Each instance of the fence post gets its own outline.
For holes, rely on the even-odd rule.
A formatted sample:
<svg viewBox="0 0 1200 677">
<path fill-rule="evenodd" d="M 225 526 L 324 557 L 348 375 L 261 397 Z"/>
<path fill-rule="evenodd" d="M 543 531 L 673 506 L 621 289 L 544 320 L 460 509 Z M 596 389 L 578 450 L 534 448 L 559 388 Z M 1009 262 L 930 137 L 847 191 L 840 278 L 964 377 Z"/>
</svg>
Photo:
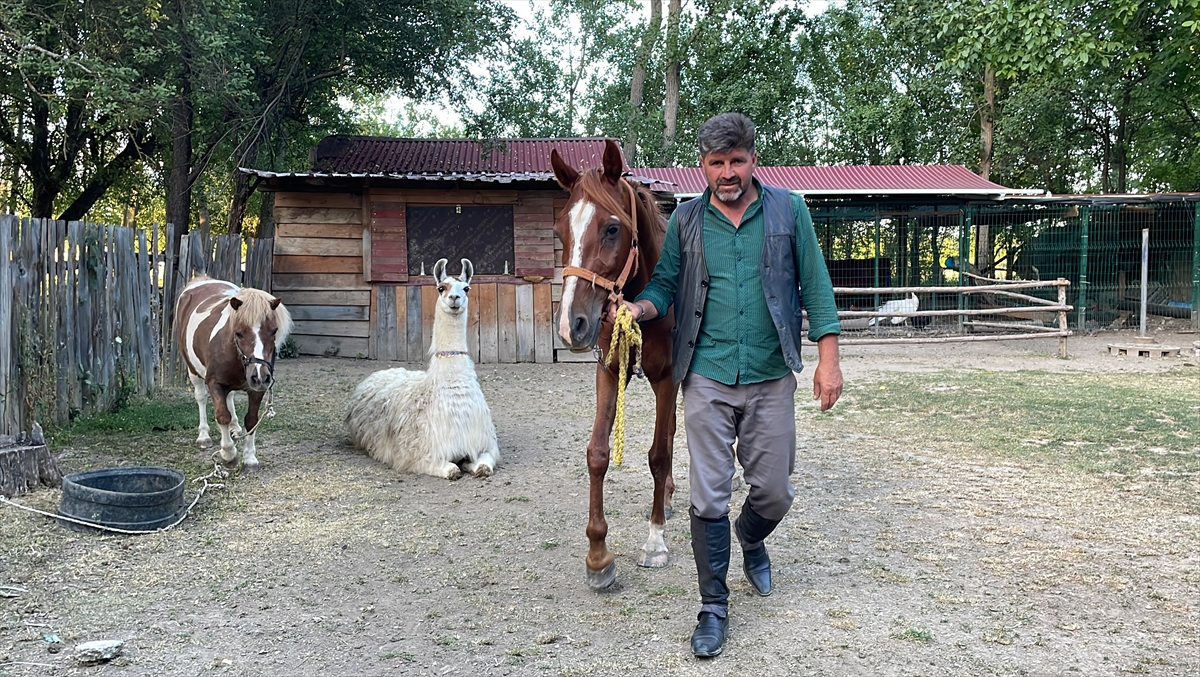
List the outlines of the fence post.
<svg viewBox="0 0 1200 677">
<path fill-rule="evenodd" d="M 968 205 L 959 216 L 960 227 L 959 250 L 958 262 L 956 268 L 958 272 L 957 281 L 957 286 L 964 286 L 967 280 L 962 271 L 968 269 L 969 253 L 973 248 L 970 246 L 973 229 L 973 219 L 974 205 Z M 960 310 L 966 306 L 967 300 L 965 294 L 959 293 L 957 297 L 957 305 Z M 963 333 L 966 316 L 958 315 L 958 333 Z"/>
<path fill-rule="evenodd" d="M 1059 329 L 1062 333 L 1059 338 L 1059 346 L 1058 355 L 1060 359 L 1067 359 L 1067 339 L 1066 334 L 1068 327 L 1067 310 L 1060 310 L 1057 312 Z M 1058 285 L 1057 289 L 1058 305 L 1065 308 L 1067 301 L 1066 285 L 1067 281 L 1063 278 L 1058 278 Z"/>
<path fill-rule="evenodd" d="M 1081 209 L 1080 262 L 1080 286 L 1077 310 L 1077 328 L 1085 331 L 1087 293 L 1089 285 L 1087 275 L 1091 205 L 1083 205 Z"/>
<path fill-rule="evenodd" d="M 10 423 L 15 406 L 15 396 L 10 392 L 12 384 L 18 373 L 13 358 L 13 338 L 14 334 L 13 321 L 14 295 L 12 275 L 14 264 L 10 257 L 13 250 L 12 231 L 16 217 L 8 214 L 0 214 L 0 434 L 15 434 L 16 430 L 11 427 Z"/>
<path fill-rule="evenodd" d="M 1193 263 L 1192 270 L 1192 280 L 1191 325 L 1193 329 L 1200 329 L 1200 202 L 1195 202 L 1194 207 Z"/>
</svg>

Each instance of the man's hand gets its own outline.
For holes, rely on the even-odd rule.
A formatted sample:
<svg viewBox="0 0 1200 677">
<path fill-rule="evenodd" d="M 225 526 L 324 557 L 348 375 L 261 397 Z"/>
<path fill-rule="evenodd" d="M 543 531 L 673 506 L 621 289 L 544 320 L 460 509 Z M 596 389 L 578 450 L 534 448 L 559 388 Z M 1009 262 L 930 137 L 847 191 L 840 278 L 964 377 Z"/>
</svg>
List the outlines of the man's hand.
<svg viewBox="0 0 1200 677">
<path fill-rule="evenodd" d="M 635 322 L 642 320 L 646 311 L 643 306 L 632 302 L 622 300 L 624 307 L 628 308 Z M 619 306 L 614 303 L 608 306 L 607 318 L 610 323 L 615 324 Z"/>
<path fill-rule="evenodd" d="M 836 334 L 829 334 L 818 339 L 819 361 L 814 373 L 813 382 L 813 400 L 821 400 L 821 412 L 832 408 L 842 393 L 843 387 L 843 378 L 840 368 L 838 349 L 838 338 Z"/>
</svg>

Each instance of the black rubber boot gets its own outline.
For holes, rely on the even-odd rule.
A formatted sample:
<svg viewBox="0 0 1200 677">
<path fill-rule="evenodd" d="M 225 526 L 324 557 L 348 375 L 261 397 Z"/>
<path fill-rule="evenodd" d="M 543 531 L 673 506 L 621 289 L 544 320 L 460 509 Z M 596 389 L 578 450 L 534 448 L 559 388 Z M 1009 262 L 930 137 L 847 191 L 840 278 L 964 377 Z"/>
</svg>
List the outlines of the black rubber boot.
<svg viewBox="0 0 1200 677">
<path fill-rule="evenodd" d="M 741 513 L 735 524 L 735 528 L 742 547 L 744 572 L 746 578 L 761 596 L 768 596 L 772 593 L 771 572 L 771 564 L 764 541 L 767 536 L 772 533 L 780 521 L 776 520 L 767 520 L 756 513 L 747 502 L 743 505 Z"/>
<path fill-rule="evenodd" d="M 693 654 L 699 657 L 712 657 L 721 654 L 727 633 L 728 588 L 726 582 L 730 554 L 730 529 L 728 517 L 712 520 L 701 519 L 690 510 L 693 554 L 696 562 L 702 605 L 691 641 Z"/>
</svg>

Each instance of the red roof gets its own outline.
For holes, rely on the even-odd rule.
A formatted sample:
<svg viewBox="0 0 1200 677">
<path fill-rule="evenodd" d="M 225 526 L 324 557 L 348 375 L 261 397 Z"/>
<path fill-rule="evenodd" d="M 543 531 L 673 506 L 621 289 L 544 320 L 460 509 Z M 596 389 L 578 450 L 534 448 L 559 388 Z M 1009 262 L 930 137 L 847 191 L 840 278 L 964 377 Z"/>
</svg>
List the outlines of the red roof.
<svg viewBox="0 0 1200 677">
<path fill-rule="evenodd" d="M 549 176 L 535 178 L 553 179 L 549 158 L 551 149 L 556 149 L 568 165 L 579 169 L 601 165 L 606 140 L 602 137 L 555 139 L 498 139 L 491 143 L 463 139 L 416 139 L 356 136 L 330 136 L 322 140 L 314 150 L 312 167 L 314 171 L 338 174 L 443 174 L 467 175 L 484 174 L 545 174 Z"/>
<path fill-rule="evenodd" d="M 984 179 L 962 165 L 897 165 L 893 166 L 805 166 L 774 167 L 758 166 L 754 175 L 765 184 L 777 186 L 807 194 L 840 194 L 844 195 L 889 194 L 965 194 L 988 195 L 1011 194 L 1042 194 L 1043 191 L 1011 189 Z M 675 186 L 650 186 L 654 188 L 673 189 L 676 194 L 700 194 L 707 186 L 700 167 L 682 168 L 639 168 L 632 170 L 636 174 L 672 183 Z"/>
</svg>

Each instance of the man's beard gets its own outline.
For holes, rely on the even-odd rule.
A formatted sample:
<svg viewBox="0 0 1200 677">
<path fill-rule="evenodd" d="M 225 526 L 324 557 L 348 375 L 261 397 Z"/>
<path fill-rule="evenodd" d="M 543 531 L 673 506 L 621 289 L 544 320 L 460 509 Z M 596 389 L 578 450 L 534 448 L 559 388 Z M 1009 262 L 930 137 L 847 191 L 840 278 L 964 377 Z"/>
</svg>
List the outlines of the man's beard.
<svg viewBox="0 0 1200 677">
<path fill-rule="evenodd" d="M 745 188 L 740 183 L 720 185 L 719 183 L 716 191 L 714 191 L 718 200 L 728 203 L 737 201 L 745 192 Z M 736 189 L 734 193 L 722 193 L 722 190 Z"/>
</svg>

